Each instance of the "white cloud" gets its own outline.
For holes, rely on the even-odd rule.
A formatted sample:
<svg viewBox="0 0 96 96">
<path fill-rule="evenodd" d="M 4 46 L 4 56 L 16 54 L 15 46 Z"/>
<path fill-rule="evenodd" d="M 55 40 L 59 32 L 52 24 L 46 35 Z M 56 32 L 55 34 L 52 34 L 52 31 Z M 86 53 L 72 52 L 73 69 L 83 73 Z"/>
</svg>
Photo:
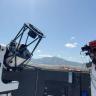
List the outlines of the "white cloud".
<svg viewBox="0 0 96 96">
<path fill-rule="evenodd" d="M 73 59 L 73 57 L 69 57 L 69 59 Z"/>
<path fill-rule="evenodd" d="M 67 43 L 66 42 L 65 47 L 69 48 L 73 48 L 77 47 L 78 43 L 74 42 L 75 43 Z"/>
<path fill-rule="evenodd" d="M 54 57 L 52 55 L 46 54 L 42 54 L 38 56 L 42 58 L 43 57 Z"/>
<path fill-rule="evenodd" d="M 39 48 L 36 52 L 38 54 L 34 55 L 38 58 L 48 57 L 52 57 L 54 56 L 47 53 L 43 53 Z"/>
<path fill-rule="evenodd" d="M 37 50 L 37 53 L 41 53 L 41 50 Z"/>
<path fill-rule="evenodd" d="M 61 57 L 60 53 L 59 55 L 58 53 L 57 57 Z"/>
<path fill-rule="evenodd" d="M 71 40 L 74 40 L 76 38 L 73 36 L 72 35 Z"/>
</svg>

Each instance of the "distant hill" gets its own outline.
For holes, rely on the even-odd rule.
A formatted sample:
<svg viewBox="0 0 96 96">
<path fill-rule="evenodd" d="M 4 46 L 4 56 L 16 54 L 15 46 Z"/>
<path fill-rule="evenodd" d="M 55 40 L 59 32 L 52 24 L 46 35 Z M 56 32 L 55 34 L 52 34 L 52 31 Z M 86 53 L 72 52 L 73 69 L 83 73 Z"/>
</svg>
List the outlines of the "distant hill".
<svg viewBox="0 0 96 96">
<path fill-rule="evenodd" d="M 60 65 L 73 66 L 77 67 L 81 66 L 82 68 L 83 65 L 81 63 L 75 62 L 70 61 L 62 59 L 63 58 L 55 57 L 43 57 L 45 58 L 33 59 L 32 60 L 32 64 L 41 64 L 54 65 Z"/>
</svg>

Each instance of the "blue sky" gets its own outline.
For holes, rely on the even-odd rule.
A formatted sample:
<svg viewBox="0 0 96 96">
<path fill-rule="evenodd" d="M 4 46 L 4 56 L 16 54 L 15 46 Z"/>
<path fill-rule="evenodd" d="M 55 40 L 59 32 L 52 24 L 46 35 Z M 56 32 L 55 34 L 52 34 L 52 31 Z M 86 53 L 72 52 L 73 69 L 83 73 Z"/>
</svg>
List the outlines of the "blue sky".
<svg viewBox="0 0 96 96">
<path fill-rule="evenodd" d="M 46 38 L 43 39 L 41 43 L 37 49 L 34 54 L 34 58 L 40 58 L 46 56 L 50 56 L 48 57 L 55 56 L 56 56 L 64 58 L 68 60 L 80 62 L 82 62 L 82 60 L 80 54 L 81 49 L 80 51 L 81 46 L 82 46 L 91 40 L 92 40 L 96 39 L 96 0 L 0 0 L 0 43 L 5 43 L 5 44 L 9 43 L 11 39 L 15 36 L 20 29 L 22 27 L 23 23 L 27 22 L 31 23 L 39 28 L 45 34 Z"/>
</svg>

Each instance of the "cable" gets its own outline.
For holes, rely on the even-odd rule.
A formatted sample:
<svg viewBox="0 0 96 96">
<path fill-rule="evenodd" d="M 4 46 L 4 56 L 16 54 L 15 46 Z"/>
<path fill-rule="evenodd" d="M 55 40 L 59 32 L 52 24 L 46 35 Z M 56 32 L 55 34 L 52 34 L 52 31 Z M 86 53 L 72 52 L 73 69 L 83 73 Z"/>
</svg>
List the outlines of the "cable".
<svg viewBox="0 0 96 96">
<path fill-rule="evenodd" d="M 84 60 L 86 59 L 86 61 L 92 62 L 89 60 L 87 60 L 84 53 L 83 55 L 81 50 L 80 54 L 82 61 L 82 69 L 83 67 L 83 63 L 86 67 L 86 64 Z M 84 59 L 83 60 L 83 58 L 84 58 Z"/>
<path fill-rule="evenodd" d="M 81 61 L 82 59 L 82 64 L 81 68 L 83 68 L 83 65 L 87 64 L 85 63 L 81 52 L 80 51 Z M 85 57 L 84 56 L 84 58 L 85 58 Z"/>
<path fill-rule="evenodd" d="M 82 55 L 82 52 L 80 52 L 80 54 L 82 61 L 83 64 L 86 64 L 83 58 L 83 56 L 84 56 L 85 59 L 85 57 L 86 56 Z"/>
</svg>

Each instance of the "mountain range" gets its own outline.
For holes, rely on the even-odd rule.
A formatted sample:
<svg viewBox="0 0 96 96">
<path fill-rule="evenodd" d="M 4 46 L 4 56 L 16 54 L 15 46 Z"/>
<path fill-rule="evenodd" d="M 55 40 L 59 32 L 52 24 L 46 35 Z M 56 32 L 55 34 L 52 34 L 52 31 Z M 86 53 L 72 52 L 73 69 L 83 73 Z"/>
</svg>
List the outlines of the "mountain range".
<svg viewBox="0 0 96 96">
<path fill-rule="evenodd" d="M 38 64 L 51 65 L 55 65 L 53 66 L 57 65 L 62 66 L 64 65 L 67 66 L 80 67 L 84 66 L 84 64 L 76 62 L 66 60 L 62 58 L 56 57 L 42 57 L 44 58 L 35 59 L 33 58 L 31 62 L 31 64 Z"/>
</svg>

